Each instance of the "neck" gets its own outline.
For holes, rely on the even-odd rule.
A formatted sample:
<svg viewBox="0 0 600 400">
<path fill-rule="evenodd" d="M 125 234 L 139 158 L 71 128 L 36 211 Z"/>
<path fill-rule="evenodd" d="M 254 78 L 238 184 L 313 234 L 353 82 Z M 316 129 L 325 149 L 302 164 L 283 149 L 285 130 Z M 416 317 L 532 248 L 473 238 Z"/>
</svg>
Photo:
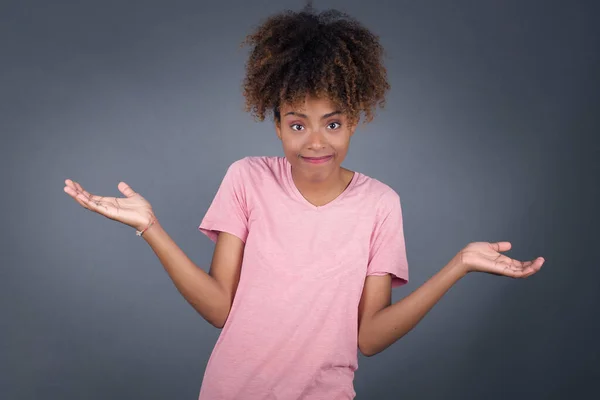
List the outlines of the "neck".
<svg viewBox="0 0 600 400">
<path fill-rule="evenodd" d="M 340 195 L 346 188 L 352 179 L 353 173 L 350 171 L 340 167 L 337 171 L 331 174 L 326 178 L 322 180 L 314 181 L 301 176 L 292 169 L 292 176 L 294 183 L 303 196 L 311 202 L 320 204 L 328 202 Z"/>
</svg>

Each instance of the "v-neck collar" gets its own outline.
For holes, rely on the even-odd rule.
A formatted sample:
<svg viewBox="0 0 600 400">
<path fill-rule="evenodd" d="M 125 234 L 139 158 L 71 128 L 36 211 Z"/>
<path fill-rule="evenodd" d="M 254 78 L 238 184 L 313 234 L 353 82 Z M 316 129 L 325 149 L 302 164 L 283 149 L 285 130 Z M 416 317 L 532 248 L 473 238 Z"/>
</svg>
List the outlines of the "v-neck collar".
<svg viewBox="0 0 600 400">
<path fill-rule="evenodd" d="M 351 180 L 344 190 L 335 198 L 329 202 L 321 206 L 317 206 L 308 201 L 302 194 L 297 187 L 293 180 L 292 171 L 292 166 L 286 157 L 282 157 L 285 165 L 285 173 L 287 182 L 292 192 L 297 199 L 306 206 L 311 209 L 316 210 L 322 210 L 332 206 L 340 202 L 347 194 L 351 190 L 355 183 L 358 179 L 359 173 L 355 171 L 354 172 Z"/>
</svg>

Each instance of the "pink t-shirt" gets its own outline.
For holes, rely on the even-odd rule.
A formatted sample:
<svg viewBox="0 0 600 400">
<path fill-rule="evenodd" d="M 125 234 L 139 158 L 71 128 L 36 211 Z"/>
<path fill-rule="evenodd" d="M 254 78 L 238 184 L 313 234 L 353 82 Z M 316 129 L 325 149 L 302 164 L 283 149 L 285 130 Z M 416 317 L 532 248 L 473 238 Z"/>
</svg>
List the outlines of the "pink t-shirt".
<svg viewBox="0 0 600 400">
<path fill-rule="evenodd" d="M 231 164 L 215 197 L 198 229 L 215 242 L 219 230 L 235 235 L 245 242 L 245 247 L 240 279 L 230 313 L 208 362 L 199 396 L 200 400 L 259 399 L 298 400 L 351 399 L 355 397 L 353 382 L 358 356 L 358 308 L 366 275 L 393 274 L 392 286 L 396 287 L 408 282 L 408 272 L 400 199 L 394 190 L 377 180 L 357 172 L 344 192 L 330 203 L 319 207 L 313 205 L 304 198 L 293 182 L 290 163 L 283 157 L 248 157 Z"/>
</svg>

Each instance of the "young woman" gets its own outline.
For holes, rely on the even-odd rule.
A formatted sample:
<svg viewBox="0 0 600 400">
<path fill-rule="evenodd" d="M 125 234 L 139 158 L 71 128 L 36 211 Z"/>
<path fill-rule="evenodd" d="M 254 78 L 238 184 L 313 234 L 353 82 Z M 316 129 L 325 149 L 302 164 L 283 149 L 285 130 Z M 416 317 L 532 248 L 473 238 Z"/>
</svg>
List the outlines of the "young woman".
<svg viewBox="0 0 600 400">
<path fill-rule="evenodd" d="M 368 357 L 381 352 L 412 329 L 454 283 L 470 272 L 477 271 L 518 278 L 528 277 L 539 270 L 545 259 L 521 262 L 500 254 L 512 248 L 509 242 L 475 242 L 462 249 L 437 274 L 403 300 L 391 305 L 391 289 L 407 282 L 408 274 L 400 199 L 394 189 L 375 179 L 341 166 L 360 118 L 371 121 L 375 107 L 382 106 L 388 86 L 379 39 L 351 17 L 333 10 L 318 14 L 309 9 L 299 12 L 285 12 L 272 16 L 245 40 L 251 47 L 244 87 L 247 109 L 260 120 L 272 113 L 277 138 L 282 142 L 284 157 L 250 157 L 232 162 L 212 203 L 198 229 L 216 243 L 209 274 L 196 266 L 162 228 L 149 202 L 122 181 L 117 185 L 124 198 L 93 196 L 76 183 L 68 179 L 64 190 L 85 208 L 132 227 L 146 240 L 183 296 L 209 323 L 223 329 L 208 363 L 199 399 L 354 399 L 353 379 L 357 364 L 357 348 Z"/>
</svg>

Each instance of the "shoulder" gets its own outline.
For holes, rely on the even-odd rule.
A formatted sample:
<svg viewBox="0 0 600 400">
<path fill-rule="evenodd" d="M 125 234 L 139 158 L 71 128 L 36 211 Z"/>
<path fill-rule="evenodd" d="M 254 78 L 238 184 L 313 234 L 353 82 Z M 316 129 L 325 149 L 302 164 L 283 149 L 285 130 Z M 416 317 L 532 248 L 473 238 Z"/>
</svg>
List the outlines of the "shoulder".
<svg viewBox="0 0 600 400">
<path fill-rule="evenodd" d="M 249 156 L 232 162 L 228 168 L 227 175 L 232 179 L 238 182 L 238 184 L 246 189 L 256 188 L 260 188 L 265 182 L 274 180 L 279 181 L 285 172 L 286 165 L 285 161 L 282 157 L 266 156 Z"/>
<path fill-rule="evenodd" d="M 397 191 L 387 184 L 377 179 L 361 173 L 359 175 L 356 186 L 360 193 L 364 196 L 367 203 L 378 211 L 378 213 L 388 213 L 400 204 L 400 196 Z"/>
<path fill-rule="evenodd" d="M 274 171 L 281 170 L 285 165 L 281 157 L 267 156 L 248 156 L 230 163 L 229 170 L 237 173 L 258 174 L 273 173 Z"/>
</svg>

